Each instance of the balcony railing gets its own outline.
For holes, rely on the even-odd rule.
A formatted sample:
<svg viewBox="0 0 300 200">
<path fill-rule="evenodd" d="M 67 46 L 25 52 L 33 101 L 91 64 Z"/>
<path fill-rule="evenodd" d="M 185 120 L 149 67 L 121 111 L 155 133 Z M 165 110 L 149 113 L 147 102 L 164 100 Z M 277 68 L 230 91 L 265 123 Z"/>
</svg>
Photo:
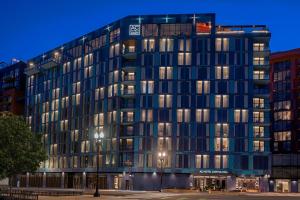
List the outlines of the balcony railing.
<svg viewBox="0 0 300 200">
<path fill-rule="evenodd" d="M 254 80 L 269 80 L 269 75 L 265 74 L 254 74 L 253 77 Z"/>
<path fill-rule="evenodd" d="M 133 89 L 123 89 L 122 91 L 121 89 L 121 94 L 124 95 L 134 95 L 135 94 L 135 90 Z"/>
</svg>

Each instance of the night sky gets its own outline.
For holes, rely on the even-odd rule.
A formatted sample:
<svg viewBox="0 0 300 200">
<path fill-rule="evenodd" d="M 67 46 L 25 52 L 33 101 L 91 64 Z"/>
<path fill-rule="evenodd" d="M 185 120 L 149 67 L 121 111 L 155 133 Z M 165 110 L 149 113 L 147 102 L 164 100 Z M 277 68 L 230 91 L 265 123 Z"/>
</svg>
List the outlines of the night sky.
<svg viewBox="0 0 300 200">
<path fill-rule="evenodd" d="M 216 13 L 216 20 L 217 24 L 225 25 L 252 24 L 266 24 L 270 29 L 272 33 L 271 46 L 272 51 L 281 51 L 300 47 L 300 0 L 0 0 L 0 61 L 10 62 L 11 58 L 27 60 L 33 57 L 96 29 L 127 15 L 162 14 L 199 13 Z"/>
</svg>

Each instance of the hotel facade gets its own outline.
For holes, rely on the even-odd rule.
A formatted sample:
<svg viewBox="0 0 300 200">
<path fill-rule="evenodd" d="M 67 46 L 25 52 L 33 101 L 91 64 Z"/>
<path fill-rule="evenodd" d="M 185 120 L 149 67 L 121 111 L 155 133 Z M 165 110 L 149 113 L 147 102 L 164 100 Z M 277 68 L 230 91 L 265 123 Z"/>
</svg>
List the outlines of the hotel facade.
<svg viewBox="0 0 300 200">
<path fill-rule="evenodd" d="M 43 136 L 43 143 L 49 157 L 41 166 L 37 173 L 27 175 L 21 178 L 22 185 L 36 187 L 95 188 L 96 177 L 97 154 L 100 166 L 100 188 L 147 190 L 158 190 L 160 186 L 160 176 L 162 171 L 162 188 L 196 188 L 204 191 L 210 188 L 218 190 L 254 190 L 267 191 L 271 164 L 270 145 L 269 66 L 269 45 L 270 33 L 266 26 L 259 25 L 243 26 L 223 26 L 215 25 L 215 14 L 184 14 L 180 15 L 162 15 L 128 16 L 47 52 L 28 61 L 26 91 L 26 118 L 33 131 Z M 93 134 L 104 132 L 104 139 L 99 152 L 96 152 L 96 143 Z M 162 163 L 158 157 L 159 152 L 164 152 L 165 156 Z"/>
</svg>

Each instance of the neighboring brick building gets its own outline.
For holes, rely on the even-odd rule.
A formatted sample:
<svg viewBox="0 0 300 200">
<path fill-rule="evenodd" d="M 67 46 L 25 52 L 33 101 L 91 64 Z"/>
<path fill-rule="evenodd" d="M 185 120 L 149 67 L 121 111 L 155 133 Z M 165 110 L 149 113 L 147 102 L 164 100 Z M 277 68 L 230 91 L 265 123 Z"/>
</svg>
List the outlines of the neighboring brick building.
<svg viewBox="0 0 300 200">
<path fill-rule="evenodd" d="M 278 192 L 300 192 L 300 154 L 299 156 L 300 148 L 300 48 L 287 51 L 275 53 L 271 55 L 271 94 L 272 122 L 271 130 L 272 134 L 272 141 L 271 146 L 273 155 L 271 179 L 270 182 L 270 190 Z"/>
<path fill-rule="evenodd" d="M 26 63 L 25 63 L 21 61 L 16 63 L 9 65 L 0 68 L 0 112 L 3 111 L 8 111 L 13 113 L 17 115 L 24 115 L 25 95 L 25 89 L 26 77 L 24 73 L 24 69 L 26 68 Z"/>
</svg>

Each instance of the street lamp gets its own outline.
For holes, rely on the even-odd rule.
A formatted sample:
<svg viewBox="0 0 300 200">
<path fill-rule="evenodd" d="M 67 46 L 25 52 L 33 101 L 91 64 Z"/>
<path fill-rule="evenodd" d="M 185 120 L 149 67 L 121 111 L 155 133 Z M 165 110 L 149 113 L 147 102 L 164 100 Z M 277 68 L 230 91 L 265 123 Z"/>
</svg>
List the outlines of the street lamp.
<svg viewBox="0 0 300 200">
<path fill-rule="evenodd" d="M 158 157 L 160 161 L 161 172 L 160 177 L 160 193 L 162 190 L 162 182 L 163 168 L 163 163 L 166 156 L 166 153 L 164 152 L 159 152 L 158 155 Z"/>
<path fill-rule="evenodd" d="M 97 150 L 97 155 L 96 159 L 97 165 L 96 174 L 97 172 L 96 183 L 96 190 L 94 194 L 94 197 L 100 197 L 100 194 L 98 190 L 99 190 L 99 146 L 103 144 L 102 143 L 104 137 L 104 133 L 102 132 L 101 131 L 99 135 L 97 132 L 94 134 L 94 138 L 96 142 L 97 149 L 96 152 Z"/>
</svg>

